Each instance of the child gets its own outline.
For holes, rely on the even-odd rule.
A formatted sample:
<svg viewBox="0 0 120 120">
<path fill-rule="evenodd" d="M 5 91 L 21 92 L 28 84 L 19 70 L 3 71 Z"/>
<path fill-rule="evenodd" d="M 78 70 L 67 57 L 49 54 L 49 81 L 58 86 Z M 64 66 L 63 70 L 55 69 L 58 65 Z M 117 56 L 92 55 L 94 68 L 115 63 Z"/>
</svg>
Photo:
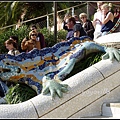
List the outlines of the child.
<svg viewBox="0 0 120 120">
<path fill-rule="evenodd" d="M 18 49 L 17 51 L 17 43 L 14 42 L 14 40 L 10 39 L 6 40 L 5 43 L 6 49 L 10 50 L 8 52 L 8 54 L 14 55 L 18 55 L 20 53 Z"/>
</svg>

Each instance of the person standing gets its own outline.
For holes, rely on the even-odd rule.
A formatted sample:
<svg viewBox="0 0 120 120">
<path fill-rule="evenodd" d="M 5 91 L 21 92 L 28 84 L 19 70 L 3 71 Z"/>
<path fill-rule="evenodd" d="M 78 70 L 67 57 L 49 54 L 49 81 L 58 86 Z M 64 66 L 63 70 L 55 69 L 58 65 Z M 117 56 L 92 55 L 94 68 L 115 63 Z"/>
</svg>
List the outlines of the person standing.
<svg viewBox="0 0 120 120">
<path fill-rule="evenodd" d="M 101 28 L 101 32 L 99 36 L 99 37 L 107 34 L 108 32 L 109 31 L 113 28 L 114 24 L 113 22 L 114 18 L 114 16 L 112 12 L 110 11 L 109 10 L 109 5 L 106 3 L 104 3 L 101 7 L 102 12 L 104 16 L 103 20 L 101 22 L 98 18 L 99 23 L 103 26 Z"/>
<path fill-rule="evenodd" d="M 114 22 L 113 20 L 114 24 L 114 26 L 120 17 L 120 12 L 119 8 L 116 8 L 114 14 Z"/>
<path fill-rule="evenodd" d="M 74 17 L 77 24 L 81 24 L 81 22 L 79 20 L 79 16 L 77 15 L 72 16 Z"/>
<path fill-rule="evenodd" d="M 67 26 L 67 23 L 68 19 L 72 16 L 68 13 L 66 13 L 63 20 L 63 29 L 68 31 L 69 33 L 69 30 Z"/>
<path fill-rule="evenodd" d="M 102 21 L 104 16 L 103 16 L 102 12 L 101 7 L 103 4 L 103 2 L 102 1 L 98 1 L 97 4 L 97 8 L 98 6 L 97 11 L 94 15 L 93 21 L 93 25 L 95 29 L 94 34 L 94 39 L 98 38 L 100 36 L 101 32 L 102 24 L 99 22 Z"/>
</svg>

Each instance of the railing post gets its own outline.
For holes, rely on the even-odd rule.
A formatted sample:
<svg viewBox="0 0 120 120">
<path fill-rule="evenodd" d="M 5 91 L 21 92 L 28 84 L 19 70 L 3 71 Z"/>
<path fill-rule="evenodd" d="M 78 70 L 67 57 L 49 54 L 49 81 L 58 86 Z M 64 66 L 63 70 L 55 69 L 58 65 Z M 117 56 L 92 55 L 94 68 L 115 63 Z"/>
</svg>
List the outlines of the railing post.
<svg viewBox="0 0 120 120">
<path fill-rule="evenodd" d="M 49 16 L 47 12 L 47 28 L 49 31 L 50 33 L 49 21 Z"/>
<path fill-rule="evenodd" d="M 72 16 L 74 16 L 74 7 L 72 7 Z"/>
<path fill-rule="evenodd" d="M 47 29 L 49 29 L 49 17 L 47 13 Z"/>
<path fill-rule="evenodd" d="M 89 2 L 87 0 L 87 17 L 89 20 Z"/>
<path fill-rule="evenodd" d="M 63 11 L 66 11 L 67 9 L 67 12 L 70 12 L 68 11 L 72 9 L 72 15 L 74 15 L 74 8 L 78 7 L 76 6 L 81 6 L 82 4 L 74 6 L 73 6 L 66 9 L 64 9 L 56 12 L 59 13 Z M 44 17 L 48 17 L 47 16 L 47 13 L 46 15 L 41 16 L 27 20 L 26 20 L 21 23 L 26 23 L 31 21 L 39 19 Z M 0 30 L 1 30 L 15 26 L 16 26 L 16 23 L 8 26 L 6 26 L 1 28 L 0 26 Z M 55 13 L 51 13 L 49 14 L 48 15 L 51 15 Z M 87 2 L 83 3 L 83 4 L 87 4 L 85 3 Z M 82 3 L 82 2 L 81 1 L 81 3 Z M 54 9 L 54 6 L 53 7 Z M 46 18 L 46 19 L 47 19 L 48 18 Z M 49 27 L 49 29 L 50 29 L 50 28 Z"/>
<path fill-rule="evenodd" d="M 57 2 L 53 2 L 54 6 L 54 40 L 56 43 L 57 39 Z"/>
</svg>

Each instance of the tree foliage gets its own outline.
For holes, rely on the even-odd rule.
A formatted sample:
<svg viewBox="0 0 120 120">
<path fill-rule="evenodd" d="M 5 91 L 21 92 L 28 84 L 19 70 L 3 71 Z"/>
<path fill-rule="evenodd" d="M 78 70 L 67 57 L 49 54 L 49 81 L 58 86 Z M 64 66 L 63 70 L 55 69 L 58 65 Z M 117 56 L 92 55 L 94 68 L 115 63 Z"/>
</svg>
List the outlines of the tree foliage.
<svg viewBox="0 0 120 120">
<path fill-rule="evenodd" d="M 19 19 L 25 20 L 27 20 L 37 17 L 45 15 L 53 12 L 53 2 L 24 2 L 16 1 L 13 1 L 9 2 L 0 2 L 0 26 L 3 27 L 9 25 L 15 24 L 17 23 Z M 57 5 L 57 10 L 61 10 L 72 6 L 75 5 L 80 4 L 80 2 L 58 2 Z M 23 14 L 23 19 L 21 17 Z"/>
</svg>

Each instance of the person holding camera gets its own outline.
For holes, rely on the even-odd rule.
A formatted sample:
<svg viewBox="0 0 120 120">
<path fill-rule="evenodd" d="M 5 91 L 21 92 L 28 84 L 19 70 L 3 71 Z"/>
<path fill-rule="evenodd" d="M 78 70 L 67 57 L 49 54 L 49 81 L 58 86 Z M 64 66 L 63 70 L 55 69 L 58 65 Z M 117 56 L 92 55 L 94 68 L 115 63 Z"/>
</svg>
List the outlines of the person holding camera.
<svg viewBox="0 0 120 120">
<path fill-rule="evenodd" d="M 114 22 L 113 20 L 114 24 L 118 21 L 118 20 L 120 16 L 120 12 L 119 8 L 116 8 L 114 14 Z"/>
<path fill-rule="evenodd" d="M 22 50 L 25 50 L 23 51 L 28 52 L 34 49 L 35 48 L 39 49 L 40 51 L 41 47 L 40 41 L 37 40 L 37 32 L 33 31 L 32 30 L 29 34 L 29 38 L 24 38 L 22 42 L 21 41 L 21 46 Z"/>
</svg>

